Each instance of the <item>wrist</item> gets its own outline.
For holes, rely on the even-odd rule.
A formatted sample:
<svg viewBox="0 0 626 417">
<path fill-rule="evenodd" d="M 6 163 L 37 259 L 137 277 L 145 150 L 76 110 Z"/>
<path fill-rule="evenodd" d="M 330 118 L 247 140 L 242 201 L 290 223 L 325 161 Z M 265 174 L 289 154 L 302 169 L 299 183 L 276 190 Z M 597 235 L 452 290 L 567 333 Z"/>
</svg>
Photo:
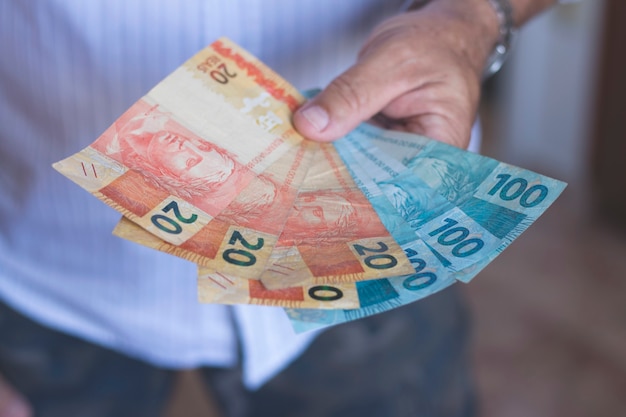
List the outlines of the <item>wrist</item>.
<svg viewBox="0 0 626 417">
<path fill-rule="evenodd" d="M 496 0 L 416 0 L 409 6 L 408 11 L 417 10 L 427 13 L 431 12 L 446 16 L 458 25 L 462 26 L 463 30 L 459 32 L 456 40 L 457 44 L 461 46 L 460 50 L 464 51 L 478 76 L 482 77 L 495 48 L 502 42 L 502 20 L 497 10 L 491 2 Z"/>
<path fill-rule="evenodd" d="M 487 61 L 482 74 L 483 79 L 490 77 L 499 71 L 507 57 L 510 51 L 515 32 L 513 11 L 510 0 L 487 0 L 490 4 L 494 12 L 497 16 L 499 24 L 499 31 L 498 38 Z"/>
</svg>

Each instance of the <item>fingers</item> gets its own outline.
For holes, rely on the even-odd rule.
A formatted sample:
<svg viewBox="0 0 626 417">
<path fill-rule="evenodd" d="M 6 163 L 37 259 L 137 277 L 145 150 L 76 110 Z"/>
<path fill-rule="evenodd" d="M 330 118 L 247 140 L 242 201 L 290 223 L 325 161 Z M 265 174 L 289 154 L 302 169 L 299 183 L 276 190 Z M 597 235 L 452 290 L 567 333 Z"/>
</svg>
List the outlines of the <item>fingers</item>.
<svg viewBox="0 0 626 417">
<path fill-rule="evenodd" d="M 471 128 L 475 120 L 477 108 L 471 104 L 475 102 L 469 98 L 478 95 L 479 91 L 468 91 L 464 83 L 453 83 L 452 89 L 449 85 L 440 85 L 432 84 L 415 91 L 409 92 L 394 100 L 382 110 L 382 114 L 391 120 L 396 120 L 395 126 L 388 126 L 388 128 L 419 134 L 461 148 L 466 148 L 469 144 L 471 133 Z"/>
<path fill-rule="evenodd" d="M 298 110 L 294 116 L 294 125 L 307 138 L 319 141 L 330 141 L 338 139 L 351 131 L 359 124 L 381 113 L 397 123 L 385 125 L 390 128 L 416 133 L 465 149 L 469 142 L 471 127 L 475 117 L 477 98 L 479 93 L 478 84 L 473 88 L 468 87 L 471 83 L 449 76 L 445 82 L 425 82 L 421 79 L 411 78 L 402 73 L 411 71 L 397 66 L 393 72 L 380 69 L 371 59 L 356 65 L 336 79 L 321 93 Z"/>
<path fill-rule="evenodd" d="M 466 127 L 466 125 L 453 124 L 449 119 L 436 115 L 424 115 L 417 118 L 411 119 L 405 123 L 404 130 L 409 132 L 418 134 L 433 139 L 464 149 L 468 148 L 471 134 L 471 128 Z"/>
<path fill-rule="evenodd" d="M 0 417 L 32 417 L 33 413 L 32 409 L 22 396 L 0 376 Z"/>
<path fill-rule="evenodd" d="M 375 30 L 362 51 L 356 64 L 338 77 L 323 91 L 295 112 L 294 123 L 297 130 L 309 139 L 326 142 L 338 139 L 351 131 L 360 123 L 368 120 L 380 113 L 398 122 L 389 126 L 430 137 L 463 148 L 467 146 L 480 94 L 480 72 L 473 58 L 483 55 L 481 50 L 475 50 L 467 40 L 475 34 L 473 26 L 458 18 L 451 18 L 449 12 L 434 10 L 428 13 L 407 13 L 387 20 Z"/>
<path fill-rule="evenodd" d="M 299 109 L 294 115 L 294 123 L 298 131 L 309 139 L 326 142 L 338 139 L 352 130 L 360 123 L 369 119 L 387 105 L 390 101 L 401 93 L 402 89 L 401 85 L 404 80 L 394 75 L 385 67 L 388 62 L 378 61 L 374 57 L 360 60 L 357 64 L 331 82 L 322 92 Z"/>
</svg>

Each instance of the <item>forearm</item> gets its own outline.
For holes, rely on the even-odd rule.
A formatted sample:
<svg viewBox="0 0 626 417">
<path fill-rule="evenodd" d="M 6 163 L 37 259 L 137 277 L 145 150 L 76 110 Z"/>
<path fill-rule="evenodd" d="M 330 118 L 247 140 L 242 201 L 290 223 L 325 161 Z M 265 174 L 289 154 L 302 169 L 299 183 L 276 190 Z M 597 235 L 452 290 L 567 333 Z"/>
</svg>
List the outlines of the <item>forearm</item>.
<svg viewBox="0 0 626 417">
<path fill-rule="evenodd" d="M 521 26 L 533 17 L 557 3 L 559 0 L 510 0 L 513 11 L 513 15 L 516 28 Z"/>
<path fill-rule="evenodd" d="M 529 20 L 543 11 L 556 4 L 559 0 L 509 0 L 513 11 L 513 18 L 515 23 L 515 27 L 519 28 Z M 470 9 L 474 7 L 485 8 L 484 6 L 490 6 L 488 0 L 416 0 L 408 5 L 408 10 L 413 10 L 421 7 L 425 4 L 430 3 L 445 2 L 450 3 L 450 6 L 456 7 L 461 6 Z M 487 13 L 484 19 L 494 18 Z"/>
<path fill-rule="evenodd" d="M 417 0 L 408 8 L 409 14 L 419 15 L 432 13 L 451 16 L 450 23 L 466 26 L 465 36 L 456 39 L 460 51 L 465 50 L 471 57 L 470 61 L 475 70 L 481 72 L 484 64 L 500 37 L 501 22 L 493 5 L 487 0 Z M 535 16 L 558 2 L 558 0 L 509 0 L 512 10 L 514 26 L 518 28 Z M 456 31 L 452 33 L 462 33 Z"/>
</svg>

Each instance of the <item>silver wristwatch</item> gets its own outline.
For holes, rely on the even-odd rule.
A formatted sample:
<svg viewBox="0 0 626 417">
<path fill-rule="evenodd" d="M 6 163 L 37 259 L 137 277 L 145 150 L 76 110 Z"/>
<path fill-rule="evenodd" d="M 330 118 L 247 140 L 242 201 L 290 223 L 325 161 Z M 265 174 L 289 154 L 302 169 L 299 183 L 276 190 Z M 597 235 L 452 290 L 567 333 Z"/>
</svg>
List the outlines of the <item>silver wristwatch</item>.
<svg viewBox="0 0 626 417">
<path fill-rule="evenodd" d="M 499 36 L 496 44 L 488 60 L 483 72 L 483 80 L 491 76 L 500 70 L 510 50 L 515 33 L 513 14 L 513 10 L 509 0 L 487 0 L 494 9 L 498 17 L 499 23 Z"/>
</svg>

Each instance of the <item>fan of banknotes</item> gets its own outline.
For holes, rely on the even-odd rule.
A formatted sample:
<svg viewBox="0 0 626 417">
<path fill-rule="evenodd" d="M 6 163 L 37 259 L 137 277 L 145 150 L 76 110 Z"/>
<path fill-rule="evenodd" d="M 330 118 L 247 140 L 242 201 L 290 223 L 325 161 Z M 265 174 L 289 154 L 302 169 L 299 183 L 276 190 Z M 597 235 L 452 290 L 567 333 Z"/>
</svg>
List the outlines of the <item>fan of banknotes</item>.
<svg viewBox="0 0 626 417">
<path fill-rule="evenodd" d="M 290 116 L 305 98 L 264 64 L 224 37 L 196 54 L 131 107 L 90 146 L 54 165 L 55 169 L 124 215 L 113 234 L 197 263 L 199 302 L 232 304 L 243 303 L 283 307 L 298 332 L 354 320 L 413 302 L 443 289 L 457 281 L 468 282 L 538 218 L 566 187 L 562 182 L 420 136 L 384 130 L 365 123 L 332 145 L 305 140 L 293 127 Z"/>
</svg>

